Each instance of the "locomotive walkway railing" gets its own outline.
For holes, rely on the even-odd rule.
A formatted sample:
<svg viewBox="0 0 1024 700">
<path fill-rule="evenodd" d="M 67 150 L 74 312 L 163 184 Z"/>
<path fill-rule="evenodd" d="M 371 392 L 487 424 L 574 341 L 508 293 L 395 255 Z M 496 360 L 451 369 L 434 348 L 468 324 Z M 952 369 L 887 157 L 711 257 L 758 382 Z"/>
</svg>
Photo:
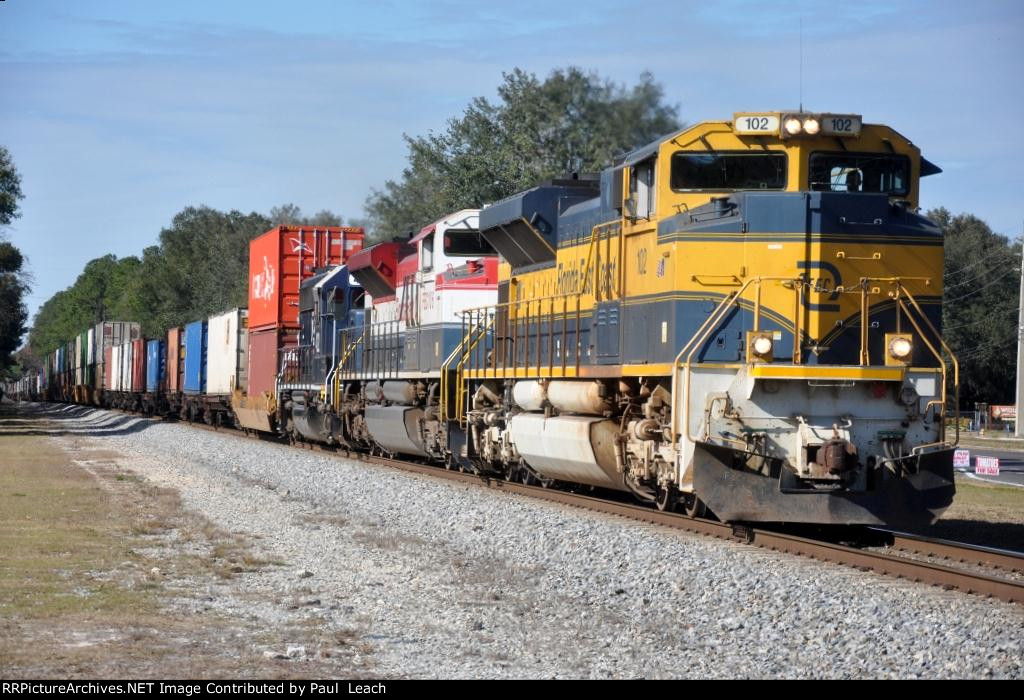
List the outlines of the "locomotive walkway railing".
<svg viewBox="0 0 1024 700">
<path fill-rule="evenodd" d="M 593 227 L 587 252 L 572 291 L 543 297 L 516 299 L 490 306 L 468 309 L 458 314 L 462 325 L 461 341 L 442 365 L 441 380 L 442 416 L 463 422 L 468 403 L 467 370 L 478 378 L 496 378 L 534 371 L 552 376 L 576 376 L 580 370 L 584 333 L 590 334 L 589 322 L 584 329 L 581 296 L 592 296 L 594 302 L 622 297 L 621 266 L 610 264 L 617 254 L 621 260 L 622 237 L 615 235 L 620 223 L 611 222 Z M 450 412 L 449 395 L 454 405 L 454 413 Z M 605 267 L 601 267 L 603 241 Z"/>
<path fill-rule="evenodd" d="M 491 315 L 476 317 L 467 326 L 467 319 L 463 318 L 463 327 L 462 340 L 442 365 L 440 390 L 441 414 L 444 420 L 457 422 L 464 426 L 468 397 L 467 380 L 465 374 L 465 364 L 473 357 L 482 340 L 486 343 L 487 337 L 493 335 L 495 316 Z M 450 392 L 454 392 L 453 400 L 449 402 Z M 454 406 L 454 414 L 450 411 Z M 450 384 L 454 380 L 454 387 Z"/>
<path fill-rule="evenodd" d="M 340 379 L 353 379 L 364 375 L 375 378 L 396 378 L 401 370 L 404 351 L 403 322 L 395 320 L 380 322 L 344 329 L 340 334 L 341 357 L 331 373 Z"/>
</svg>

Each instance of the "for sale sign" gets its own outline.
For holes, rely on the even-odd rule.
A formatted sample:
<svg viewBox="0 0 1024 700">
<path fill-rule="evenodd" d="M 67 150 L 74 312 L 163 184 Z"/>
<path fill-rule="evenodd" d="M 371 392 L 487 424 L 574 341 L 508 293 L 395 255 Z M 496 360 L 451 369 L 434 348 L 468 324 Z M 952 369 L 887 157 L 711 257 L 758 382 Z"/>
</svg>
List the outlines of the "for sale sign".
<svg viewBox="0 0 1024 700">
<path fill-rule="evenodd" d="M 955 450 L 953 456 L 953 464 L 954 468 L 970 469 L 970 450 Z"/>
<path fill-rule="evenodd" d="M 975 474 L 999 476 L 999 458 L 993 457 L 976 457 Z"/>
</svg>

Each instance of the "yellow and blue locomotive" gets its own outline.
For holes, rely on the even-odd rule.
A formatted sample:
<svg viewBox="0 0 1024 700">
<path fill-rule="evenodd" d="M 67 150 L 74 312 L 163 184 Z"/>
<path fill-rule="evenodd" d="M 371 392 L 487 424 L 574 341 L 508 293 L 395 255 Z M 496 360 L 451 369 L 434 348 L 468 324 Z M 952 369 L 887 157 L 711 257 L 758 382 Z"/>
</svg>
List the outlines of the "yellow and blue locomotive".
<svg viewBox="0 0 1024 700">
<path fill-rule="evenodd" d="M 920 177 L 939 172 L 910 141 L 888 126 L 865 124 L 857 114 L 737 113 L 731 121 L 701 122 L 630 153 L 596 177 L 551 181 L 481 209 L 480 233 L 502 257 L 497 304 L 463 313 L 463 339 L 446 364 L 443 414 L 465 440 L 455 458 L 526 481 L 565 482 L 626 491 L 666 509 L 681 504 L 690 514 L 710 510 L 722 520 L 908 525 L 933 522 L 954 495 L 951 439 L 946 434 L 947 407 L 956 407 L 956 361 L 940 335 L 943 251 L 940 229 L 917 213 Z"/>
</svg>

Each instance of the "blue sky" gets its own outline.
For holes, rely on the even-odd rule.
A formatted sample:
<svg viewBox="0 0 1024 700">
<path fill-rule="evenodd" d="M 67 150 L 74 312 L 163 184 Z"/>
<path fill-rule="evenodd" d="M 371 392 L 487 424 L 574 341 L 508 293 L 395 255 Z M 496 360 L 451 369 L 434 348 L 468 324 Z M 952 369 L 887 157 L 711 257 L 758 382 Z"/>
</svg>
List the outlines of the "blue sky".
<svg viewBox="0 0 1024 700">
<path fill-rule="evenodd" d="M 326 207 L 348 217 L 360 216 L 367 193 L 400 173 L 406 155 L 402 135 L 438 130 L 476 95 L 492 96 L 503 72 L 518 66 L 543 76 L 555 68 L 576 65 L 627 84 L 650 69 L 685 122 L 731 117 L 734 111 L 793 108 L 800 100 L 798 27 L 803 21 L 803 103 L 810 110 L 863 113 L 865 121 L 891 124 L 946 171 L 923 182 L 922 205 L 978 214 L 998 231 L 1016 238 L 1024 225 L 1024 4 L 1016 0 L 856 2 L 650 1 L 637 8 L 621 2 L 520 2 L 296 0 L 272 3 L 252 1 L 0 0 L 0 143 L 8 147 L 23 178 L 23 215 L 5 234 L 28 255 L 35 281 L 30 309 L 72 283 L 87 261 L 104 253 L 138 255 L 181 208 L 192 205 L 265 212 L 278 203 L 294 202 L 309 213 Z"/>
</svg>

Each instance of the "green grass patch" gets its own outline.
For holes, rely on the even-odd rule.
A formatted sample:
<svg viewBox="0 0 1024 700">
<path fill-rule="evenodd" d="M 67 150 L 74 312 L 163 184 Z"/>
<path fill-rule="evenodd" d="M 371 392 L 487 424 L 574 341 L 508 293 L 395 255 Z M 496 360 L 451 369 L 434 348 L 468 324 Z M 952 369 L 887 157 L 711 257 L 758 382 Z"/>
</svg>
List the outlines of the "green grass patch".
<svg viewBox="0 0 1024 700">
<path fill-rule="evenodd" d="M 152 592 L 132 589 L 124 585 L 128 571 L 118 568 L 125 562 L 138 562 L 139 557 L 131 552 L 131 540 L 126 529 L 131 518 L 95 477 L 72 464 L 66 453 L 48 441 L 38 437 L 6 436 L 0 439 L 0 455 L 5 456 L 0 471 L 0 552 L 4 552 L 0 571 L 0 616 L 38 619 L 73 614 L 93 615 L 149 611 L 155 605 Z"/>
</svg>

